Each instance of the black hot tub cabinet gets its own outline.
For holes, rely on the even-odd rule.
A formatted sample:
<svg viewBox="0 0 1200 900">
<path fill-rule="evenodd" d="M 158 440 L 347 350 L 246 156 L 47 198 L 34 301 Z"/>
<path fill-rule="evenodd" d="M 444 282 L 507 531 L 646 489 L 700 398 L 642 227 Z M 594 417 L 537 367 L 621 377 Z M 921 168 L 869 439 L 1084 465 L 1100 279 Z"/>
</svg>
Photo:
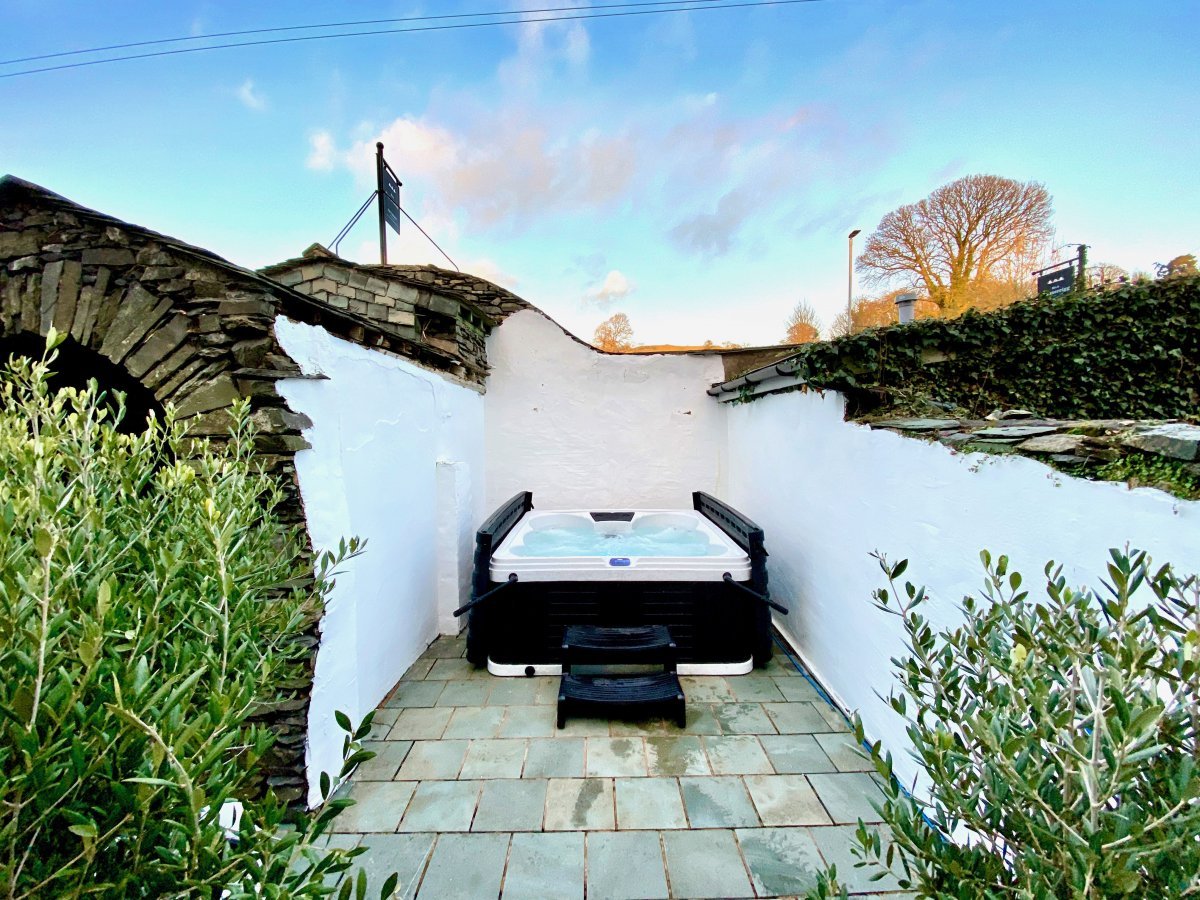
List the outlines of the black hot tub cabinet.
<svg viewBox="0 0 1200 900">
<path fill-rule="evenodd" d="M 563 631 L 570 625 L 622 626 L 667 625 L 677 646 L 677 658 L 681 674 L 740 674 L 767 663 L 772 651 L 770 609 L 787 610 L 769 601 L 763 529 L 735 510 L 704 492 L 693 493 L 693 512 L 720 531 L 713 539 L 731 542 L 738 558 L 701 559 L 708 571 L 690 575 L 685 560 L 664 560 L 650 580 L 642 580 L 638 567 L 643 559 L 601 559 L 593 576 L 568 570 L 562 576 L 539 573 L 504 572 L 510 557 L 496 551 L 533 509 L 532 492 L 521 492 L 499 507 L 477 532 L 471 599 L 458 613 L 468 612 L 467 658 L 477 667 L 487 666 L 495 674 L 557 674 L 561 665 Z M 590 515 L 595 522 L 629 521 L 639 513 L 607 510 L 573 515 Z M 628 567 L 621 571 L 603 570 L 603 566 Z M 680 571 L 666 571 L 674 564 Z"/>
</svg>

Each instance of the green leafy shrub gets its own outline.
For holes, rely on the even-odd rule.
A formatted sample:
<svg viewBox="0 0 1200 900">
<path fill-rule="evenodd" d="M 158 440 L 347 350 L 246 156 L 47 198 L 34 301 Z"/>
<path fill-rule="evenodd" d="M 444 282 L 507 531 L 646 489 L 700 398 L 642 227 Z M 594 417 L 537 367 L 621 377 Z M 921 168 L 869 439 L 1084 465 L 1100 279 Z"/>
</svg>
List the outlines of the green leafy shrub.
<svg viewBox="0 0 1200 900">
<path fill-rule="evenodd" d="M 881 814 L 894 838 L 891 846 L 860 822 L 856 853 L 868 867 L 889 870 L 920 897 L 1001 898 L 1179 897 L 1200 895 L 1200 587 L 1195 576 L 1182 579 L 1166 567 L 1155 570 L 1145 554 L 1113 551 L 1102 593 L 1068 588 L 1059 568 L 1047 565 L 1046 601 L 1033 603 L 1005 559 L 982 554 L 987 576 L 983 601 L 965 598 L 963 626 L 936 633 L 922 613 L 926 592 L 910 584 L 896 588 L 906 562 L 890 565 L 879 557 L 891 587 L 875 592 L 878 607 L 901 618 L 910 655 L 895 661 L 900 688 L 888 700 L 907 721 L 915 756 L 929 778 L 917 791 L 926 801 L 910 798 L 893 777 L 891 757 L 875 743 L 870 755 L 887 784 Z M 817 896 L 837 895 L 836 873 L 817 890 Z M 863 740 L 862 723 L 856 719 L 856 735 Z"/>
<path fill-rule="evenodd" d="M 0 672 L 0 888 L 7 897 L 118 897 L 319 896 L 351 865 L 349 853 L 315 851 L 313 844 L 348 800 L 329 800 L 314 814 L 287 825 L 288 811 L 268 793 L 255 800 L 254 762 L 271 746 L 271 734 L 250 719 L 258 705 L 271 702 L 299 659 L 295 641 L 317 615 L 334 566 L 358 550 L 353 542 L 320 560 L 316 584 L 298 532 L 284 528 L 272 513 L 281 495 L 277 482 L 255 469 L 246 406 L 235 409 L 236 424 L 229 442 L 192 442 L 170 414 L 138 435 L 120 434 L 109 406 L 96 389 L 49 391 L 47 361 L 14 360 L 0 375 Z M 227 800 L 248 801 L 233 842 L 217 817 Z M 346 774 L 368 756 L 357 747 L 370 721 L 346 742 Z"/>
<path fill-rule="evenodd" d="M 876 328 L 835 340 L 804 345 L 795 356 L 798 377 L 814 388 L 842 390 L 850 397 L 856 413 L 879 408 L 903 410 L 906 398 L 914 394 L 980 418 L 996 407 L 1029 409 L 1043 415 L 1064 418 L 1195 418 L 1200 402 L 1200 277 L 1192 276 L 1128 285 L 1115 289 L 1025 300 L 995 312 L 968 312 L 954 319 L 926 319 L 902 326 Z"/>
</svg>

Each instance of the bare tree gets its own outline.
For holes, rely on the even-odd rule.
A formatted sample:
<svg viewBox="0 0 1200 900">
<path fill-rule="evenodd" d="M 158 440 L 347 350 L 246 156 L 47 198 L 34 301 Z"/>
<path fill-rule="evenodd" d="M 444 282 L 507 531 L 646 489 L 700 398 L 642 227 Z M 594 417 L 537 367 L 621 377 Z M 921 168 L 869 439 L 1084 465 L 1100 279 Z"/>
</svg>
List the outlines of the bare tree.
<svg viewBox="0 0 1200 900">
<path fill-rule="evenodd" d="M 906 286 L 921 289 L 944 315 L 954 315 L 971 304 L 972 287 L 1012 281 L 1017 262 L 1038 255 L 1051 236 L 1051 198 L 1043 185 L 990 175 L 966 176 L 937 189 L 927 198 L 888 213 L 870 237 L 856 263 L 857 270 L 875 284 L 898 280 Z"/>
<path fill-rule="evenodd" d="M 600 324 L 595 330 L 593 343 L 598 349 L 609 352 L 619 353 L 629 350 L 632 346 L 633 330 L 626 313 L 618 312 Z"/>
<path fill-rule="evenodd" d="M 783 342 L 787 344 L 801 344 L 817 341 L 820 337 L 820 320 L 815 310 L 807 300 L 801 300 L 795 305 L 786 322 L 786 334 Z"/>
<path fill-rule="evenodd" d="M 1109 263 L 1098 263 L 1087 267 L 1086 274 L 1086 281 L 1089 286 L 1096 286 L 1117 285 L 1127 283 L 1130 279 L 1130 275 L 1123 267 Z"/>
</svg>

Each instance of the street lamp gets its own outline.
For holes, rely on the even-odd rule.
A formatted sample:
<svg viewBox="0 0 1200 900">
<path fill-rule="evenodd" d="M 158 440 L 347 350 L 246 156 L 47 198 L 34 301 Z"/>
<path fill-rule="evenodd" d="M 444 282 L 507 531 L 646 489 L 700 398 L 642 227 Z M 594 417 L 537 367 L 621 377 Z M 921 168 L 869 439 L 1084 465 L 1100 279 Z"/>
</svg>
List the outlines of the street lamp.
<svg viewBox="0 0 1200 900">
<path fill-rule="evenodd" d="M 853 283 L 853 248 L 854 238 L 861 233 L 861 229 L 853 229 L 848 236 L 848 249 L 849 253 L 848 272 L 847 309 L 847 334 L 852 333 L 852 305 Z"/>
</svg>

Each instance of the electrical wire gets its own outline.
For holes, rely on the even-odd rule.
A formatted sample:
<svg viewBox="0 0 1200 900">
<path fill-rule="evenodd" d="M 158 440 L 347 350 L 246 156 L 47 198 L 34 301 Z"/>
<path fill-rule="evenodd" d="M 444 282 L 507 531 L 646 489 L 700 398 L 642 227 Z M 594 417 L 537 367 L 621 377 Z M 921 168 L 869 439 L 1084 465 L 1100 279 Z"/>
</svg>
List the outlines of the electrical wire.
<svg viewBox="0 0 1200 900">
<path fill-rule="evenodd" d="M 584 6 L 564 6 L 522 10 L 502 10 L 491 12 L 427 15 L 270 27 L 128 42 L 1 60 L 0 65 L 6 65 L 130 48 L 161 45 L 191 41 L 200 41 L 226 37 L 235 37 L 302 30 L 337 28 L 382 24 L 489 17 L 519 13 L 525 15 L 595 9 L 665 6 L 676 6 L 686 2 L 715 2 L 715 0 L 643 0 L 643 2 L 603 3 Z"/>
<path fill-rule="evenodd" d="M 734 3 L 723 3 L 718 0 L 680 0 L 680 2 L 701 3 L 705 5 L 677 6 L 665 8 L 628 10 L 620 12 L 593 13 L 535 18 L 518 18 L 494 21 L 460 23 L 289 37 L 171 49 L 19 70 L 0 74 L 0 79 L 79 68 L 131 60 L 171 56 L 231 48 L 284 44 L 341 38 L 455 30 L 506 25 L 515 25 L 652 15 L 671 13 L 764 7 L 787 6 L 820 2 L 822 0 L 746 0 Z"/>
</svg>

